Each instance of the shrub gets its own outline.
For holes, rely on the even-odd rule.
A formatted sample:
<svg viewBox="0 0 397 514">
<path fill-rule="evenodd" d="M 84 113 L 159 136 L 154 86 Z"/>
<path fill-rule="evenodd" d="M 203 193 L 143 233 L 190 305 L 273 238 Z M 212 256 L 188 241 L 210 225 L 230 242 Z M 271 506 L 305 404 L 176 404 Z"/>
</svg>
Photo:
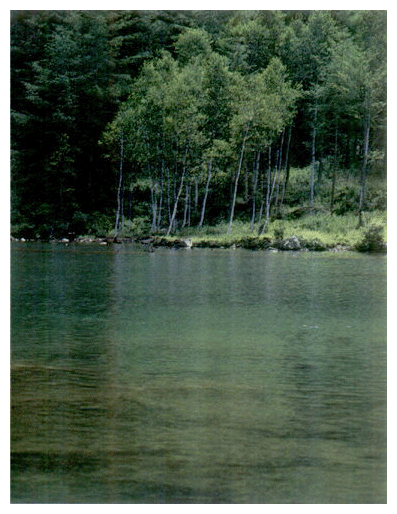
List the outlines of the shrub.
<svg viewBox="0 0 397 514">
<path fill-rule="evenodd" d="M 89 233 L 95 235 L 99 237 L 106 237 L 106 236 L 113 226 L 114 218 L 103 214 L 96 213 L 90 217 L 87 223 L 87 228 Z"/>
<path fill-rule="evenodd" d="M 137 217 L 132 220 L 133 221 L 127 220 L 124 221 L 124 228 L 119 233 L 119 237 L 128 236 L 134 236 L 136 237 L 145 236 L 149 234 L 151 230 L 149 218 L 145 217 Z"/>
<path fill-rule="evenodd" d="M 274 231 L 274 236 L 276 240 L 282 240 L 284 237 L 284 229 L 281 227 L 275 227 L 273 233 Z"/>
<path fill-rule="evenodd" d="M 364 252 L 382 252 L 386 250 L 386 246 L 385 242 L 383 238 L 383 225 L 373 225 L 364 233 L 364 238 L 361 242 L 356 245 L 357 250 Z"/>
<path fill-rule="evenodd" d="M 334 200 L 334 204 L 335 206 L 333 212 L 337 215 L 343 215 L 347 213 L 355 211 L 357 207 L 359 200 L 359 196 L 357 192 L 351 189 L 347 188 L 346 189 L 336 194 Z"/>
<path fill-rule="evenodd" d="M 14 237 L 18 238 L 22 238 L 23 237 L 28 239 L 30 238 L 34 238 L 36 234 L 36 232 L 34 224 L 23 221 L 23 222 L 11 226 L 11 235 Z"/>
</svg>

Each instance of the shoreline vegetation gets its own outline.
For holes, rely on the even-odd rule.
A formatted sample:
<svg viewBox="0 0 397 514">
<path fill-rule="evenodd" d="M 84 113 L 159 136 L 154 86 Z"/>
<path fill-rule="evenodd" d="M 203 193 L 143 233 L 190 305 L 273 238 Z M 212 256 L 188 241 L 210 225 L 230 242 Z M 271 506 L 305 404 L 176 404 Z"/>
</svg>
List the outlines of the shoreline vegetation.
<svg viewBox="0 0 397 514">
<path fill-rule="evenodd" d="M 114 213 L 108 216 L 94 215 L 79 227 L 68 223 L 53 236 L 45 225 L 36 227 L 25 223 L 11 225 L 11 241 L 31 242 L 35 241 L 65 243 L 94 243 L 104 245 L 123 243 L 137 243 L 147 250 L 152 250 L 157 247 L 170 248 L 241 248 L 255 250 L 292 251 L 306 250 L 313 251 L 336 251 L 387 252 L 387 184 L 385 178 L 370 174 L 367 178 L 365 208 L 360 214 L 358 210 L 359 202 L 357 177 L 341 178 L 333 187 L 331 171 L 315 184 L 316 200 L 313 206 L 305 199 L 310 188 L 310 167 L 302 168 L 290 168 L 289 189 L 282 206 L 270 206 L 265 231 L 263 227 L 265 216 L 260 214 L 252 221 L 252 199 L 248 194 L 245 200 L 243 193 L 239 196 L 236 214 L 231 231 L 227 208 L 219 218 L 211 216 L 207 223 L 200 226 L 193 217 L 185 224 L 180 217 L 175 217 L 175 230 L 169 235 L 166 224 L 153 230 L 151 217 L 143 213 L 133 217 L 121 216 L 117 232 L 114 226 Z M 211 210 L 217 196 L 215 189 L 208 203 Z M 331 210 L 330 191 L 333 192 Z"/>
<path fill-rule="evenodd" d="M 210 247 L 320 251 L 343 248 L 370 251 L 386 251 L 387 167 L 387 11 L 23 11 L 11 11 L 11 237 L 23 241 L 96 242 L 104 245 L 134 240 L 150 250 L 156 247 Z"/>
<path fill-rule="evenodd" d="M 371 212 L 365 214 L 366 227 L 357 227 L 357 217 L 352 214 L 343 216 L 333 216 L 324 213 L 308 214 L 297 220 L 276 220 L 270 223 L 268 231 L 262 236 L 253 231 L 249 223 L 235 222 L 232 233 L 228 233 L 228 227 L 226 221 L 216 226 L 208 226 L 201 229 L 193 228 L 187 228 L 181 229 L 174 235 L 144 233 L 133 235 L 120 234 L 116 238 L 112 232 L 106 235 L 84 235 L 68 234 L 58 239 L 52 239 L 36 237 L 30 239 L 11 236 L 11 241 L 18 242 L 50 242 L 62 244 L 79 243 L 92 243 L 105 246 L 115 244 L 134 243 L 138 244 L 147 251 L 153 251 L 157 248 L 179 249 L 186 248 L 214 248 L 232 249 L 241 248 L 251 250 L 290 251 L 352 251 L 386 253 L 387 249 L 386 222 L 386 212 Z"/>
</svg>

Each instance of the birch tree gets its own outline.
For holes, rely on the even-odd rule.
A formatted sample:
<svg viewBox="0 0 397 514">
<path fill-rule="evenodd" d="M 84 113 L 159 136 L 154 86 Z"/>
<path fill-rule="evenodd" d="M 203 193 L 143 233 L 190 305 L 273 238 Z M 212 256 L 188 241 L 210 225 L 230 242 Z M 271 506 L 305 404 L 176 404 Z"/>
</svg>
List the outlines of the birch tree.
<svg viewBox="0 0 397 514">
<path fill-rule="evenodd" d="M 280 135 L 293 116 L 295 103 L 300 91 L 292 87 L 291 83 L 287 80 L 285 68 L 279 59 L 274 58 L 263 72 L 239 79 L 241 83 L 237 83 L 238 93 L 236 104 L 236 112 L 231 122 L 232 132 L 236 146 L 239 147 L 237 171 L 236 169 L 232 199 L 228 229 L 231 234 L 239 180 L 242 171 L 245 153 L 247 146 L 258 151 L 267 147 Z"/>
</svg>

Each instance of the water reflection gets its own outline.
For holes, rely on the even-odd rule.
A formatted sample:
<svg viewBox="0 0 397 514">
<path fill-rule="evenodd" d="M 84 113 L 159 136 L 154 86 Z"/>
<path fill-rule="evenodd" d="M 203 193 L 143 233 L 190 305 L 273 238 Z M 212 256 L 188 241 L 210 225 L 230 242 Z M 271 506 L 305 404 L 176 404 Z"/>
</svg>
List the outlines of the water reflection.
<svg viewBox="0 0 397 514">
<path fill-rule="evenodd" d="M 165 252 L 144 253 L 131 246 L 116 248 L 56 248 L 45 245 L 14 252 L 12 275 L 12 351 L 11 486 L 13 502 L 60 503 L 195 503 L 358 503 L 385 502 L 386 466 L 386 409 L 385 302 L 380 284 L 384 277 L 383 260 L 375 266 L 360 258 L 354 262 L 355 278 L 350 277 L 351 261 L 232 251 Z M 366 280 L 365 288 L 358 287 L 357 269 Z"/>
</svg>

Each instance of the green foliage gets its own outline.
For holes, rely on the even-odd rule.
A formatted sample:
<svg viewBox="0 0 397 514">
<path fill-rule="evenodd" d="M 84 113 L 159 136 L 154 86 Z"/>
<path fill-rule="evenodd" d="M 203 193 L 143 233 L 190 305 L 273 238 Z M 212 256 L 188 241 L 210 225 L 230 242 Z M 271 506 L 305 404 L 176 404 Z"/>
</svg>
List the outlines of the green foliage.
<svg viewBox="0 0 397 514">
<path fill-rule="evenodd" d="M 211 40 L 209 34 L 204 30 L 196 28 L 186 29 L 178 38 L 175 44 L 175 47 L 179 62 L 185 64 L 194 59 L 198 59 L 201 60 L 207 58 L 211 52 Z"/>
<path fill-rule="evenodd" d="M 274 227 L 273 231 L 274 233 L 274 237 L 277 239 L 275 240 L 280 240 L 284 238 L 284 231 L 283 227 Z"/>
<path fill-rule="evenodd" d="M 384 229 L 383 225 L 371 225 L 365 232 L 363 240 L 358 243 L 356 247 L 359 251 L 366 252 L 380 252 L 385 251 L 386 247 L 385 242 L 383 237 Z"/>
<path fill-rule="evenodd" d="M 132 220 L 125 220 L 122 228 L 118 232 L 118 238 L 139 237 L 146 236 L 150 234 L 151 229 L 150 220 L 146 217 L 136 217 Z M 114 230 L 108 231 L 108 235 L 112 237 L 114 236 Z"/>
<path fill-rule="evenodd" d="M 359 201 L 359 193 L 358 176 L 355 169 L 348 175 L 338 169 L 334 192 L 333 213 L 337 215 L 343 215 L 347 213 L 353 213 L 357 212 Z M 283 212 L 286 217 L 292 216 L 295 209 L 303 208 L 309 205 L 308 201 L 310 182 L 310 167 L 306 167 L 301 169 L 295 168 L 291 168 L 290 173 L 289 184 L 285 199 L 286 206 Z M 385 181 L 380 177 L 374 175 L 368 177 L 365 207 L 367 211 L 381 210 L 386 210 L 387 198 L 387 186 Z M 330 195 L 332 187 L 332 178 L 333 170 L 331 169 L 324 174 L 320 182 L 316 181 L 316 201 L 317 208 L 329 211 L 330 205 Z"/>
<path fill-rule="evenodd" d="M 317 240 L 329 247 L 339 245 L 353 247 L 361 241 L 364 235 L 365 229 L 357 229 L 357 218 L 355 214 L 348 214 L 341 216 L 330 215 L 329 213 L 319 213 L 314 215 L 308 214 L 296 220 L 278 220 L 272 223 L 269 230 L 273 230 L 274 237 L 276 237 L 275 231 L 282 229 L 285 238 L 296 236 L 300 239 L 308 241 Z M 377 212 L 365 213 L 365 218 L 366 224 L 379 224 L 383 231 L 386 223 L 384 214 Z"/>
<path fill-rule="evenodd" d="M 369 180 L 367 187 L 367 192 L 366 205 L 368 210 L 373 210 L 386 211 L 387 205 L 387 185 L 385 181 L 381 180 Z"/>
<path fill-rule="evenodd" d="M 289 122 L 293 117 L 295 104 L 300 92 L 292 86 L 286 78 L 286 69 L 278 58 L 273 58 L 267 68 L 260 73 L 245 78 L 236 76 L 235 93 L 236 100 L 235 113 L 231 125 L 236 138 L 247 132 L 249 136 L 257 145 L 260 140 L 262 148 L 268 146 Z"/>
<path fill-rule="evenodd" d="M 85 226 L 81 226 L 81 231 L 76 231 L 77 234 L 87 234 L 94 235 L 100 237 L 106 237 L 110 231 L 114 224 L 113 217 L 104 214 L 98 213 L 94 213 L 87 215 L 80 215 L 85 222 Z"/>
<path fill-rule="evenodd" d="M 135 236 L 140 236 L 148 234 L 150 231 L 150 223 L 148 218 L 146 217 L 139 217 L 133 219 L 129 227 L 129 233 Z"/>
<path fill-rule="evenodd" d="M 35 225 L 26 221 L 23 221 L 19 223 L 11 226 L 11 236 L 17 238 L 33 239 L 36 238 L 37 232 L 36 234 Z"/>
<path fill-rule="evenodd" d="M 354 248 L 369 252 L 368 247 L 375 248 L 376 242 L 378 251 L 385 249 L 385 226 L 386 222 L 385 215 L 377 212 L 365 214 L 366 223 L 378 227 L 375 231 L 369 230 L 369 236 L 366 235 L 367 231 L 362 228 L 357 230 L 357 219 L 355 215 L 350 214 L 343 216 L 332 216 L 328 214 L 308 214 L 298 220 L 278 220 L 271 222 L 265 239 L 270 237 L 275 243 L 295 237 L 304 243 L 305 248 L 316 250 L 339 247 Z M 189 230 L 185 229 L 177 233 L 179 237 L 187 236 L 192 237 L 195 244 L 199 244 L 203 241 L 213 245 L 229 247 L 237 241 L 252 240 L 252 234 L 249 222 L 242 222 L 237 219 L 233 225 L 232 233 L 228 233 L 228 226 L 227 222 L 221 222 L 214 226 L 207 226 L 200 230 L 194 228 Z M 362 240 L 366 241 L 364 246 Z"/>
<path fill-rule="evenodd" d="M 121 197 L 126 232 L 146 230 L 144 223 L 133 219 L 149 218 L 154 231 L 167 227 L 174 209 L 175 226 L 191 229 L 201 218 L 212 223 L 229 218 L 235 204 L 237 223 L 250 219 L 253 211 L 255 224 L 268 196 L 271 216 L 291 222 L 306 218 L 310 195 L 310 163 L 313 129 L 316 124 L 315 212 L 354 216 L 358 207 L 361 182 L 364 213 L 386 209 L 386 12 L 380 11 L 140 11 L 15 11 L 11 12 L 11 213 L 14 232 L 51 237 L 70 231 L 107 233 L 112 228 L 111 216 L 116 210 L 119 172 L 122 167 Z M 364 125 L 370 120 L 369 153 L 362 182 L 360 175 L 364 160 Z M 325 225 L 317 219 L 301 229 L 315 231 Z"/>
</svg>

